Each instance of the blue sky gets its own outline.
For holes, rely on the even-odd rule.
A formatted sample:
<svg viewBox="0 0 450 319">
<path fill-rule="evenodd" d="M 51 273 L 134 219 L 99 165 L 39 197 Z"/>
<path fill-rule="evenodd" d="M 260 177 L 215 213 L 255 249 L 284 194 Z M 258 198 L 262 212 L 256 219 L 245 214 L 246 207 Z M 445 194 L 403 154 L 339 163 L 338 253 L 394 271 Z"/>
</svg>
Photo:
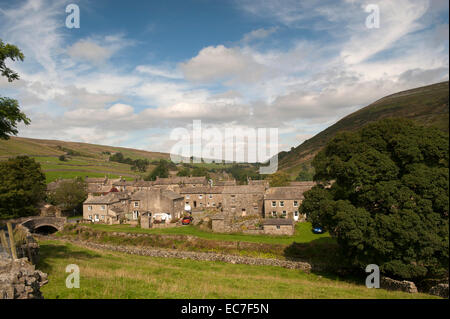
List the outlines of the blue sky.
<svg viewBox="0 0 450 319">
<path fill-rule="evenodd" d="M 201 120 L 203 127 L 248 129 L 278 127 L 280 151 L 299 144 L 346 115 L 388 94 L 448 79 L 448 2 L 439 0 L 357 1 L 268 0 L 260 1 L 131 1 L 4 1 L 0 0 L 0 39 L 19 46 L 26 56 L 25 61 L 7 64 L 20 73 L 21 79 L 12 84 L 0 79 L 0 94 L 17 98 L 22 108 L 32 120 L 32 125 L 20 128 L 20 136 L 86 142 L 168 152 L 175 142 L 169 138 L 174 128 L 191 128 L 194 120 Z M 76 3 L 80 9 L 80 29 L 69 29 L 65 27 L 66 5 Z M 364 25 L 368 14 L 364 9 L 368 3 L 378 5 L 380 12 L 380 27 L 369 29 Z"/>
</svg>

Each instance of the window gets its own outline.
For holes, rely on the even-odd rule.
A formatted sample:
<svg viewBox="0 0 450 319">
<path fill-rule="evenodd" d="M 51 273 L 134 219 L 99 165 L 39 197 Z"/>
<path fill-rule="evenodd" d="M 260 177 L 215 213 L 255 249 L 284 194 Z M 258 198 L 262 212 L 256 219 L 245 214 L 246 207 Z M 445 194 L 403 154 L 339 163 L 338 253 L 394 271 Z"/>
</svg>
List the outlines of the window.
<svg viewBox="0 0 450 319">
<path fill-rule="evenodd" d="M 209 194 L 209 199 L 212 199 L 213 197 L 213 195 L 211 194 Z"/>
<path fill-rule="evenodd" d="M 275 227 L 278 229 L 280 229 L 280 226 L 278 225 Z"/>
<path fill-rule="evenodd" d="M 88 210 L 91 211 L 92 210 L 92 206 L 88 206 Z"/>
<path fill-rule="evenodd" d="M 201 199 L 203 199 L 201 198 L 203 197 L 201 193 L 199 196 L 198 194 L 198 198 Z"/>
<path fill-rule="evenodd" d="M 216 206 L 214 202 L 213 201 L 212 205 L 214 208 Z"/>
<path fill-rule="evenodd" d="M 99 215 L 97 214 L 93 217 L 95 217 L 94 220 L 97 221 L 99 220 Z"/>
<path fill-rule="evenodd" d="M 298 211 L 294 211 L 294 216 L 297 217 L 298 217 L 299 214 Z"/>
<path fill-rule="evenodd" d="M 246 210 L 244 207 L 242 210 L 242 216 L 246 216 Z"/>
<path fill-rule="evenodd" d="M 276 207 L 276 201 L 272 201 L 272 207 Z"/>
<path fill-rule="evenodd" d="M 139 207 L 139 202 L 135 201 L 137 202 L 134 202 L 134 207 Z"/>
<path fill-rule="evenodd" d="M 92 215 L 89 215 L 88 218 L 90 220 L 92 220 Z"/>
<path fill-rule="evenodd" d="M 105 215 L 101 215 L 101 219 L 105 219 Z"/>
<path fill-rule="evenodd" d="M 190 195 L 186 195 L 185 199 L 186 197 L 186 199 L 190 199 Z"/>
<path fill-rule="evenodd" d="M 294 201 L 293 204 L 294 207 L 298 207 L 298 201 Z"/>
<path fill-rule="evenodd" d="M 133 210 L 133 219 L 138 219 L 139 215 L 139 211 L 135 210 L 134 212 Z"/>
<path fill-rule="evenodd" d="M 286 211 L 283 211 L 282 214 L 283 217 L 286 217 L 286 213 L 287 215 Z"/>
<path fill-rule="evenodd" d="M 104 206 L 103 204 L 101 207 L 101 210 L 105 210 L 106 208 L 105 204 Z"/>
<path fill-rule="evenodd" d="M 235 198 L 235 195 L 231 195 L 231 198 Z"/>
<path fill-rule="evenodd" d="M 277 216 L 277 212 L 276 211 L 272 211 L 272 216 L 275 217 Z"/>
<path fill-rule="evenodd" d="M 284 207 L 284 201 L 280 201 L 280 207 Z"/>
</svg>

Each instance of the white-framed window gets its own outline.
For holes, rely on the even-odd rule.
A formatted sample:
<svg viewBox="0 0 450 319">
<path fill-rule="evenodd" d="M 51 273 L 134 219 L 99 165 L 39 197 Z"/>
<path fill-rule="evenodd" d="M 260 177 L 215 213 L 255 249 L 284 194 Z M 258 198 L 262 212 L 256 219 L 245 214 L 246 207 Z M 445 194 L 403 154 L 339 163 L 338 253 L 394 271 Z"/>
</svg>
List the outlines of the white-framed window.
<svg viewBox="0 0 450 319">
<path fill-rule="evenodd" d="M 133 213 L 133 219 L 138 219 L 139 215 L 139 211 L 138 210 L 134 210 Z"/>
<path fill-rule="evenodd" d="M 190 195 L 186 195 L 185 199 L 186 197 L 186 199 L 190 199 Z"/>
<path fill-rule="evenodd" d="M 90 220 L 92 220 L 92 215 L 89 215 L 88 218 Z"/>
<path fill-rule="evenodd" d="M 90 204 L 88 207 L 89 212 L 90 211 L 92 211 L 92 206 Z"/>
<path fill-rule="evenodd" d="M 99 220 L 99 216 L 97 213 L 94 217 L 94 220 L 97 221 Z"/>
<path fill-rule="evenodd" d="M 139 207 L 139 202 L 137 201 L 134 202 L 134 207 Z"/>
<path fill-rule="evenodd" d="M 213 195 L 211 194 L 209 194 L 209 199 L 212 199 L 213 197 Z"/>
<path fill-rule="evenodd" d="M 276 207 L 276 201 L 272 201 L 272 207 Z"/>
<path fill-rule="evenodd" d="M 105 205 L 101 205 L 100 208 L 101 210 L 105 210 L 106 208 L 106 206 Z"/>
<path fill-rule="evenodd" d="M 202 194 L 198 195 L 199 200 L 200 199 L 204 198 L 203 197 Z"/>
<path fill-rule="evenodd" d="M 276 211 L 272 211 L 272 216 L 275 217 L 277 216 L 277 212 Z"/>
<path fill-rule="evenodd" d="M 294 216 L 297 217 L 298 217 L 299 213 L 298 211 L 294 211 Z"/>
<path fill-rule="evenodd" d="M 294 207 L 298 207 L 298 201 L 294 201 L 293 204 Z"/>
<path fill-rule="evenodd" d="M 286 217 L 287 214 L 286 211 L 283 211 L 282 214 L 283 217 Z"/>
<path fill-rule="evenodd" d="M 284 207 L 284 201 L 280 201 L 280 207 Z"/>
<path fill-rule="evenodd" d="M 213 202 L 212 205 L 214 207 L 217 205 Z"/>
</svg>

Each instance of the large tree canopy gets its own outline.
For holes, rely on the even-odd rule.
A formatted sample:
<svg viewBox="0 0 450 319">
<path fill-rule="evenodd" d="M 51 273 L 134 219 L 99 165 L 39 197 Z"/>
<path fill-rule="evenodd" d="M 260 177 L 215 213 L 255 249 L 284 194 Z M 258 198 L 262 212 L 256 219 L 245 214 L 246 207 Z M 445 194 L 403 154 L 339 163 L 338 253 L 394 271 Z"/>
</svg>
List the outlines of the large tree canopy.
<svg viewBox="0 0 450 319">
<path fill-rule="evenodd" d="M 81 178 L 79 177 L 74 179 L 61 182 L 56 189 L 56 190 L 49 194 L 49 200 L 52 204 L 60 206 L 64 211 L 68 211 L 73 212 L 74 210 L 78 210 L 78 212 L 82 212 L 82 203 L 86 200 L 87 196 L 87 183 Z"/>
<path fill-rule="evenodd" d="M 410 121 L 401 119 L 387 119 L 367 126 L 357 132 L 347 132 L 339 134 L 314 158 L 313 163 L 316 172 L 314 179 L 321 183 L 306 193 L 301 209 L 312 223 L 323 227 L 336 237 L 342 253 L 354 265 L 363 268 L 369 264 L 377 264 L 383 273 L 398 278 L 421 278 L 440 275 L 448 273 L 449 251 L 449 183 L 449 143 L 448 136 L 437 129 L 419 126 Z"/>
<path fill-rule="evenodd" d="M 17 124 L 21 122 L 27 125 L 31 122 L 30 121 L 23 112 L 20 111 L 18 101 L 10 98 L 0 96 L 0 139 L 9 139 L 9 135 L 15 135 L 18 133 L 17 128 Z M 17 60 L 23 61 L 24 57 L 23 53 L 15 46 L 10 44 L 5 44 L 0 40 L 0 74 L 8 79 L 9 82 L 19 79 L 19 75 L 15 72 L 6 66 L 5 61 L 8 58 L 14 61 Z"/>
<path fill-rule="evenodd" d="M 46 191 L 45 177 L 41 170 L 40 165 L 35 160 L 25 156 L 20 156 L 15 158 L 0 162 L 0 219 L 14 218 L 33 215 L 37 214 L 37 204 L 45 198 L 45 189 Z"/>
</svg>

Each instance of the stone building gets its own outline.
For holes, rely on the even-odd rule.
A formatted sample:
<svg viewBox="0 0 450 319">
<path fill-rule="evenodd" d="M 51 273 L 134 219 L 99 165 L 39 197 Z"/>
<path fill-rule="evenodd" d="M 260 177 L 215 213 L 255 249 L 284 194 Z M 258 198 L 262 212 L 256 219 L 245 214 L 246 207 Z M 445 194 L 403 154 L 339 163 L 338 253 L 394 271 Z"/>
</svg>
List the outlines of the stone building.
<svg viewBox="0 0 450 319">
<path fill-rule="evenodd" d="M 285 187 L 274 187 L 270 188 L 265 191 L 264 200 L 264 218 L 289 218 L 295 221 L 300 221 L 304 220 L 304 216 L 300 216 L 299 208 L 303 200 L 303 189 L 299 187 L 294 187 L 289 186 Z"/>
<path fill-rule="evenodd" d="M 240 185 L 236 186 L 223 186 L 222 199 L 223 212 L 235 217 L 256 216 L 262 216 L 263 214 L 264 193 L 265 187 L 261 185 Z"/>
<path fill-rule="evenodd" d="M 130 219 L 136 220 L 144 213 L 150 213 L 153 219 L 169 220 L 181 218 L 184 213 L 184 197 L 181 195 L 172 191 L 157 187 L 150 190 L 138 191 L 130 195 L 130 206 L 128 214 Z"/>
<path fill-rule="evenodd" d="M 294 228 L 294 223 L 292 219 L 268 219 L 264 220 L 263 225 L 264 234 L 271 235 L 285 235 L 290 236 L 294 235 L 295 227 Z"/>
<path fill-rule="evenodd" d="M 179 189 L 180 194 L 184 196 L 184 201 L 186 206 L 188 206 L 193 210 L 201 210 L 206 208 L 213 207 L 220 209 L 222 206 L 223 196 L 222 198 L 223 187 L 217 186 L 199 186 L 195 187 L 184 187 Z"/>
<path fill-rule="evenodd" d="M 208 182 L 205 176 L 201 177 L 179 177 L 159 178 L 158 176 L 154 182 L 154 185 L 159 186 L 170 186 L 169 190 L 170 189 L 174 190 L 178 187 L 195 187 L 204 186 L 208 185 Z"/>
<path fill-rule="evenodd" d="M 101 196 L 95 196 L 89 195 L 83 204 L 83 219 L 88 220 L 95 222 L 110 223 L 120 221 L 120 215 L 119 210 L 121 209 L 123 213 L 127 210 L 128 198 L 122 197 L 116 193 L 108 193 L 107 195 Z"/>
</svg>

